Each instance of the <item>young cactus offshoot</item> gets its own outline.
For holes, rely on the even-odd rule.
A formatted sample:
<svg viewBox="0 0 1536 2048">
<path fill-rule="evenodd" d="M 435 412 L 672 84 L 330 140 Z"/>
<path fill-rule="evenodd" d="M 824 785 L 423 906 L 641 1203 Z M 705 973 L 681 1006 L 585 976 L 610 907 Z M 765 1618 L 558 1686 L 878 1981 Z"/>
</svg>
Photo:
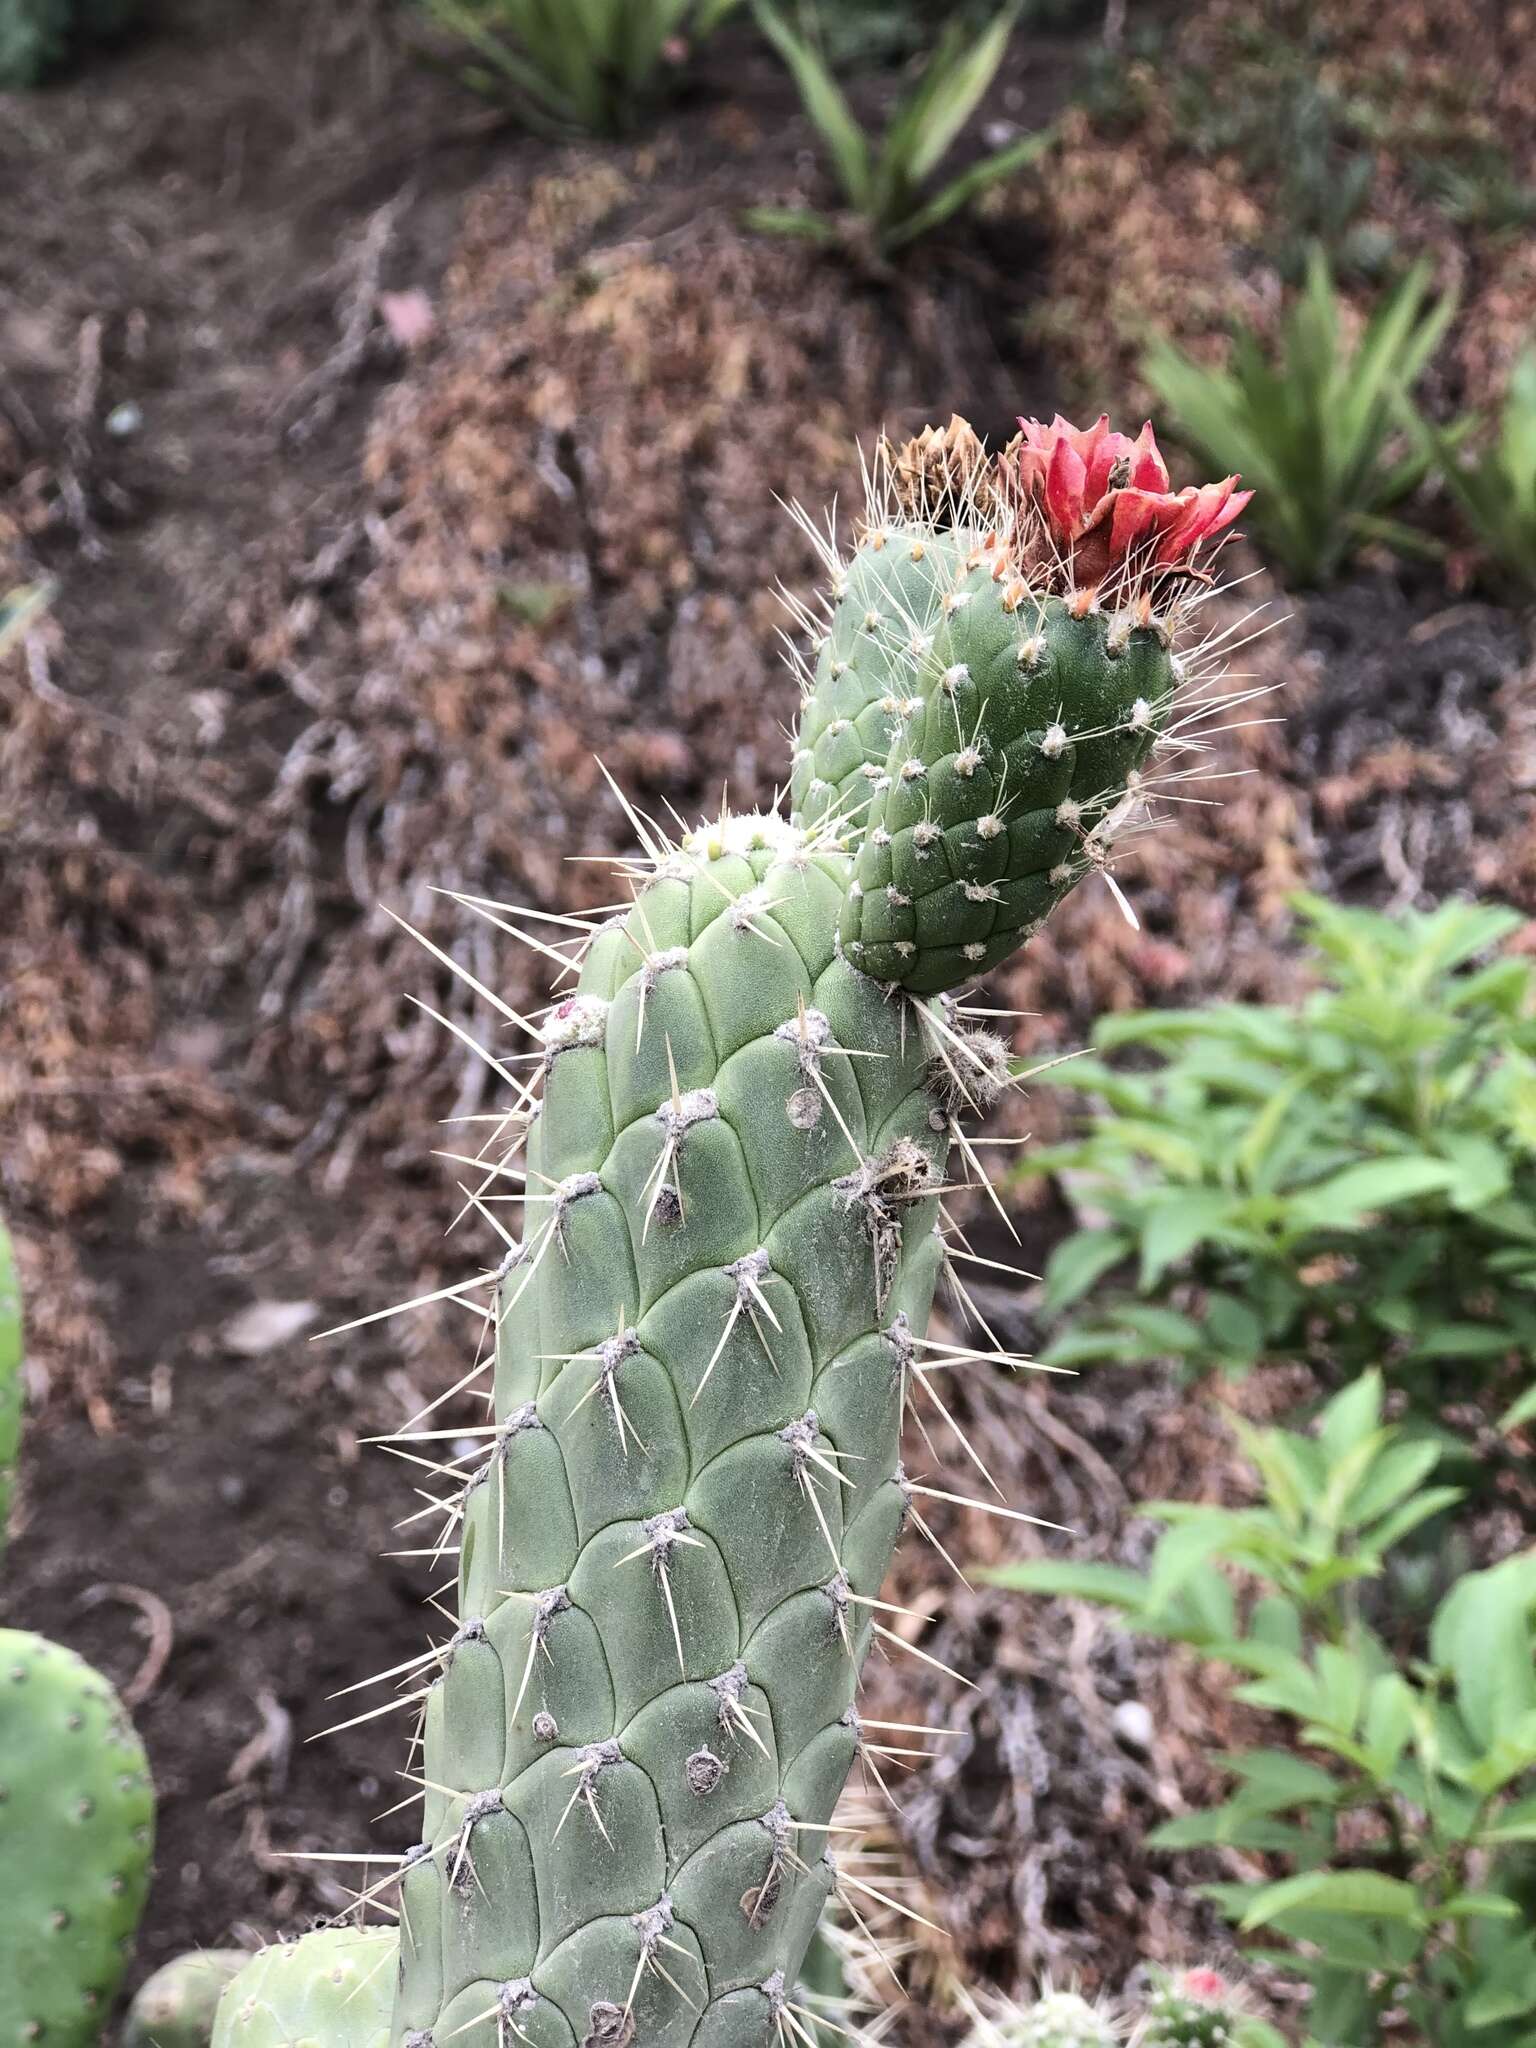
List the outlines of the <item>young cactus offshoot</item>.
<svg viewBox="0 0 1536 2048">
<path fill-rule="evenodd" d="M 1242 507 L 1230 483 L 1172 494 L 1151 437 L 1033 424 L 995 460 L 959 421 L 878 456 L 864 530 L 848 560 L 823 536 L 833 588 L 802 621 L 816 642 L 793 764 L 793 816 L 726 816 L 675 841 L 631 811 L 641 851 L 619 866 L 627 907 L 590 927 L 484 902 L 467 906 L 561 962 L 553 1005 L 527 1020 L 478 982 L 479 996 L 533 1043 L 532 1069 L 485 1055 L 514 1102 L 458 1168 L 466 1198 L 499 1238 L 497 1264 L 452 1291 L 484 1312 L 482 1347 L 463 1384 L 491 1383 L 495 1405 L 474 1457 L 454 1459 L 437 1415 L 402 1448 L 437 1465 L 444 1485 L 417 1543 L 457 1557 L 456 1625 L 401 1682 L 422 1739 L 408 1771 L 423 1800 L 422 1842 L 369 1896 L 398 1889 L 397 2048 L 751 2048 L 808 2036 L 796 1983 L 825 1899 L 835 1890 L 856 1922 L 863 1880 L 838 1864 L 832 1809 L 856 1760 L 878 1785 L 883 1751 L 914 1742 L 860 1716 L 858 1669 L 883 1621 L 880 1590 L 900 1530 L 954 1484 L 903 1468 L 899 1436 L 909 1401 L 947 1413 L 934 1373 L 969 1356 L 926 1339 L 934 1283 L 968 1252 L 941 1210 L 962 1115 L 1008 1084 L 1006 1053 L 950 992 L 1005 957 L 1078 879 L 1105 864 L 1155 743 L 1183 726 L 1175 635 L 1201 581 L 1197 553 Z M 221 2004 L 219 2048 L 234 2048 L 243 1977 Z"/>
</svg>

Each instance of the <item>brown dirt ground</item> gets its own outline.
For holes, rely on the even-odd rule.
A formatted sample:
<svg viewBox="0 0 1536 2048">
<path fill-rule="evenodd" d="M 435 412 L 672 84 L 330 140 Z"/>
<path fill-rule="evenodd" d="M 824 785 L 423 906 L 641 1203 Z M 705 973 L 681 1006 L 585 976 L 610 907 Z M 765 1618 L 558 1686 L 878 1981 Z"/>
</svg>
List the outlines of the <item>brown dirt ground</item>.
<svg viewBox="0 0 1536 2048">
<path fill-rule="evenodd" d="M 528 966 L 486 946 L 433 886 L 568 906 L 601 900 L 602 874 L 565 858 L 624 844 L 592 754 L 651 806 L 771 795 L 791 685 L 776 667 L 776 580 L 805 587 L 812 563 L 773 496 L 851 500 L 854 439 L 963 408 L 989 432 L 1053 403 L 1069 376 L 1020 342 L 1057 262 L 1028 195 L 999 200 L 968 234 L 896 277 L 741 233 L 738 207 L 814 180 L 781 79 L 738 41 L 710 51 L 700 91 L 643 147 L 560 151 L 526 141 L 401 53 L 383 7 L 279 4 L 259 16 L 211 4 L 0 125 L 0 583 L 51 572 L 54 614 L 0 670 L 0 817 L 8 923 L 0 933 L 0 1193 L 16 1227 L 31 1310 L 32 1427 L 3 1610 L 92 1654 L 134 1695 L 162 1794 L 161 1848 L 140 1970 L 189 1943 L 254 1938 L 346 1905 L 331 1876 L 277 1852 L 362 1844 L 365 1818 L 395 1804 L 398 1740 L 367 1726 L 312 1748 L 326 1695 L 417 1650 L 425 1579 L 413 1562 L 380 1563 L 410 1483 L 358 1440 L 398 1423 L 463 1371 L 459 1329 L 439 1310 L 308 1349 L 304 1334 L 457 1277 L 449 1183 L 428 1158 L 437 1119 L 481 1106 L 479 1067 L 401 996 L 411 990 L 472 1031 L 485 1022 L 378 907 L 389 905 L 518 1002 Z M 1215 765 L 1256 769 L 1215 812 L 1177 810 L 1126 866 L 1143 932 L 1089 891 L 1007 980 L 1029 1043 L 1070 1044 L 1105 1005 L 1289 987 L 1284 895 L 1299 879 L 1398 904 L 1475 887 L 1536 907 L 1529 633 L 1510 615 L 1371 568 L 1244 651 L 1238 665 L 1287 688 L 1286 722 L 1230 734 Z M 923 1773 L 900 1830 L 903 1862 L 957 1942 L 920 1960 L 918 1989 L 940 1993 L 954 1970 L 1011 1985 L 1043 1967 L 1117 1985 L 1143 1956 L 1188 1957 L 1218 1937 L 1181 1887 L 1213 1865 L 1146 1855 L 1145 1827 L 1203 1793 L 1228 1712 L 1188 1671 L 1058 1606 L 1014 1611 L 964 1593 L 915 1545 L 892 1596 L 938 1617 L 930 1647 L 982 1681 L 975 1695 L 902 1659 L 871 1678 L 882 1706 L 959 1725 L 955 1761 Z M 979 1381 L 961 1410 L 1009 1496 L 1079 1530 L 1091 1555 L 1137 1555 L 1134 1500 L 1236 1483 L 1219 1417 L 1150 1374 L 1061 1392 Z M 1001 89 L 996 113 L 1030 118 L 1060 95 L 1072 52 L 1049 47 Z M 427 293 L 436 329 L 413 346 L 392 338 L 381 293 Z M 1020 1549 L 1016 1533 L 938 1516 L 946 1545 L 988 1560 Z M 1114 1735 L 1113 1708 L 1138 1698 L 1163 1732 L 1147 1756 Z M 1035 1266 L 1062 1222 L 1046 1208 L 1020 1221 Z M 1000 1291 L 987 1308 L 1027 1337 L 1029 1298 Z M 1212 607 L 1221 627 L 1267 597 L 1262 581 Z M 404 1847 L 410 1818 L 394 1815 L 368 1846 Z"/>
</svg>

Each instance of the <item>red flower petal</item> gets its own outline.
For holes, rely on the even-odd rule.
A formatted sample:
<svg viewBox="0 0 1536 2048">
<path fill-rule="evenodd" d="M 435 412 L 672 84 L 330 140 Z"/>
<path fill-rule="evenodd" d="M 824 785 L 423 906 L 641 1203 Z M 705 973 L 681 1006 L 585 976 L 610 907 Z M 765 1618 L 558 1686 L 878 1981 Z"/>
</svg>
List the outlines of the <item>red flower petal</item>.
<svg viewBox="0 0 1536 2048">
<path fill-rule="evenodd" d="M 1131 467 L 1128 483 L 1135 488 L 1161 492 L 1168 491 L 1170 479 L 1157 446 L 1151 421 L 1147 420 L 1130 448 Z"/>
<path fill-rule="evenodd" d="M 1192 488 L 1179 495 L 1187 503 L 1183 516 L 1167 535 L 1155 555 L 1155 566 L 1170 566 L 1186 556 L 1204 541 L 1231 524 L 1239 515 L 1251 497 L 1251 492 L 1233 492 L 1238 478 L 1231 476 L 1219 482 Z"/>
<path fill-rule="evenodd" d="M 1064 436 L 1057 440 L 1052 452 L 1045 487 L 1045 504 L 1048 517 L 1059 538 L 1067 542 L 1077 537 L 1083 517 L 1086 467 L 1081 457 Z"/>
</svg>

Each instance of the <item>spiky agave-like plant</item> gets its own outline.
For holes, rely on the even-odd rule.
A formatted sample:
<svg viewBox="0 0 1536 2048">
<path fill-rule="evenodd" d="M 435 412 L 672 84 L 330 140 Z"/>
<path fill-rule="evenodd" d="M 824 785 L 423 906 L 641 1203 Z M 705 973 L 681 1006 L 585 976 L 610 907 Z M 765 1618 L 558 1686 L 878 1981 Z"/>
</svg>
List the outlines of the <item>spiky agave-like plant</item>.
<svg viewBox="0 0 1536 2048">
<path fill-rule="evenodd" d="M 1174 494 L 1153 441 L 1055 421 L 992 458 L 961 421 L 879 454 L 859 543 L 846 561 L 822 539 L 833 582 L 823 611 L 800 614 L 814 646 L 793 760 L 792 814 L 721 818 L 674 841 L 630 810 L 642 851 L 620 867 L 630 901 L 592 924 L 475 901 L 469 906 L 556 961 L 557 1000 L 531 1020 L 476 981 L 477 994 L 533 1043 L 534 1081 L 485 1053 L 514 1102 L 461 1168 L 467 1200 L 502 1240 L 500 1263 L 446 1292 L 484 1310 L 484 1353 L 461 1385 L 492 1376 L 495 1408 L 473 1459 L 444 1463 L 437 1552 L 458 1551 L 456 1627 L 401 1678 L 421 1721 L 422 1838 L 398 1874 L 399 1980 L 391 2039 L 402 2047 L 754 2048 L 809 2031 L 793 1987 L 825 1901 L 835 1891 L 857 1921 L 862 1881 L 837 1866 L 832 1811 L 856 1758 L 877 1775 L 889 1735 L 857 1710 L 859 1664 L 883 1622 L 880 1587 L 902 1526 L 951 1492 L 905 1471 L 898 1451 L 904 1407 L 920 1395 L 949 1420 L 935 1377 L 974 1353 L 926 1337 L 935 1280 L 970 1254 L 941 1207 L 952 1150 L 977 1161 L 960 1121 L 1009 1081 L 1005 1047 L 952 992 L 1006 957 L 1109 851 L 1139 803 L 1153 746 L 1185 729 L 1180 695 L 1211 696 L 1173 650 L 1201 583 L 1198 554 L 1242 509 L 1234 480 Z M 221 2001 L 218 2048 L 261 2048 L 285 2038 L 250 1994 L 246 1972 Z M 442 1459 L 429 1418 L 407 1454 Z M 506 1225 L 508 1194 L 522 1203 L 522 1236 Z"/>
</svg>

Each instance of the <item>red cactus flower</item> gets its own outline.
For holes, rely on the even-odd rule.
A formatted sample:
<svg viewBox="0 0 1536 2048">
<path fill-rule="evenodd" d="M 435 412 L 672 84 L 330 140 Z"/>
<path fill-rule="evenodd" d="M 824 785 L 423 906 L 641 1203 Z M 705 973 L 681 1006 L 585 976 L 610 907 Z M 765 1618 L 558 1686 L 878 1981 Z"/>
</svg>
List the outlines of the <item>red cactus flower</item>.
<svg viewBox="0 0 1536 2048">
<path fill-rule="evenodd" d="M 1116 567 L 1134 555 L 1138 566 L 1170 570 L 1188 559 L 1200 544 L 1233 524 L 1253 494 L 1236 490 L 1237 476 L 1173 492 L 1149 421 L 1133 439 L 1111 429 L 1106 414 L 1085 430 L 1057 415 L 1048 426 L 1034 420 L 1021 420 L 1022 438 L 1017 442 L 1019 483 L 1042 513 L 1052 542 L 1078 584 L 1097 585 Z"/>
<path fill-rule="evenodd" d="M 1229 1985 L 1218 1971 L 1208 1967 L 1193 1967 L 1184 1971 L 1180 1980 L 1180 1988 L 1184 1996 L 1199 2003 L 1221 2004 L 1229 1997 Z"/>
</svg>

